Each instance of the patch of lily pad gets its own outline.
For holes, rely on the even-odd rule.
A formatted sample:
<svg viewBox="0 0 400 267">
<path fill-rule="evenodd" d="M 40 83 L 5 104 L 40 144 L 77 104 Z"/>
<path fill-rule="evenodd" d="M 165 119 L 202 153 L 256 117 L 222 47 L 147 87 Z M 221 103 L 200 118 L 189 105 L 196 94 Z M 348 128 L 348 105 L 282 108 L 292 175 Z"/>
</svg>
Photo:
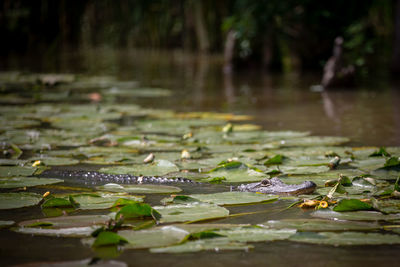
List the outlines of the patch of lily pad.
<svg viewBox="0 0 400 267">
<path fill-rule="evenodd" d="M 144 175 L 145 176 L 161 176 L 173 172 L 179 171 L 179 168 L 173 163 L 169 161 L 165 160 L 155 160 L 153 163 L 129 166 L 112 167 L 102 168 L 98 171 L 111 174 L 130 174 L 138 176 Z"/>
<path fill-rule="evenodd" d="M 229 210 L 214 204 L 200 203 L 193 202 L 189 204 L 176 204 L 165 206 L 155 206 L 154 209 L 158 211 L 161 215 L 160 223 L 182 222 L 197 221 L 214 219 L 227 217 L 229 214 Z"/>
<path fill-rule="evenodd" d="M 362 245 L 387 245 L 400 244 L 400 236 L 396 235 L 376 233 L 350 232 L 337 233 L 333 232 L 321 232 L 317 233 L 307 232 L 302 232 L 292 236 L 288 239 L 291 241 L 302 242 L 316 244 L 328 245 L 339 246 Z"/>
<path fill-rule="evenodd" d="M 298 231 L 315 232 L 338 231 L 364 231 L 377 230 L 383 227 L 376 223 L 351 222 L 334 220 L 312 219 L 283 219 L 281 220 L 271 220 L 261 224 L 266 227 L 277 229 L 295 229 Z"/>
<path fill-rule="evenodd" d="M 18 193 L 0 193 L 0 208 L 1 210 L 6 209 L 14 209 L 33 206 L 38 204 L 42 199 L 42 196 L 38 194 L 34 193 L 26 192 L 20 192 Z"/>
<path fill-rule="evenodd" d="M 12 188 L 29 187 L 41 185 L 47 185 L 64 182 L 60 179 L 50 178 L 46 178 L 26 177 L 12 177 L 10 178 L 0 178 L 0 188 Z"/>
<path fill-rule="evenodd" d="M 123 192 L 127 193 L 146 194 L 153 194 L 157 193 L 161 194 L 172 193 L 178 193 L 182 191 L 183 190 L 178 187 L 165 185 L 151 184 L 143 184 L 123 185 L 111 183 L 102 186 L 98 186 L 97 189 L 110 192 Z"/>
</svg>

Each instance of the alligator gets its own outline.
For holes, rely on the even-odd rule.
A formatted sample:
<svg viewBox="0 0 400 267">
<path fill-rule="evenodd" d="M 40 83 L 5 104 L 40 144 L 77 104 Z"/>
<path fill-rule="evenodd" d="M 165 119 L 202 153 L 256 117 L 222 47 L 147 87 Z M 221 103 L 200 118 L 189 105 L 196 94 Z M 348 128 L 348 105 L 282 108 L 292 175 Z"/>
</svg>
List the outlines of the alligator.
<svg viewBox="0 0 400 267">
<path fill-rule="evenodd" d="M 285 183 L 280 179 L 276 177 L 269 179 L 264 179 L 259 182 L 247 184 L 243 184 L 235 188 L 237 191 L 248 192 L 255 192 L 269 194 L 290 195 L 294 195 L 307 194 L 311 193 L 315 190 L 316 186 L 315 182 L 309 181 L 305 181 L 300 184 L 293 184 L 289 185 Z"/>
<path fill-rule="evenodd" d="M 62 178 L 72 178 L 78 182 L 82 182 L 87 185 L 98 185 L 101 183 L 114 183 L 131 184 L 154 183 L 185 183 L 202 184 L 200 183 L 186 178 L 178 177 L 171 178 L 159 176 L 138 176 L 127 174 L 110 174 L 93 171 L 56 171 L 45 172 L 42 176 L 56 176 Z M 278 178 L 274 177 L 275 178 L 265 179 L 259 182 L 240 185 L 235 187 L 231 186 L 231 190 L 245 192 L 255 192 L 269 194 L 292 195 L 296 195 L 312 193 L 316 187 L 316 183 L 309 181 L 304 181 L 303 183 L 299 184 L 288 185 Z"/>
</svg>

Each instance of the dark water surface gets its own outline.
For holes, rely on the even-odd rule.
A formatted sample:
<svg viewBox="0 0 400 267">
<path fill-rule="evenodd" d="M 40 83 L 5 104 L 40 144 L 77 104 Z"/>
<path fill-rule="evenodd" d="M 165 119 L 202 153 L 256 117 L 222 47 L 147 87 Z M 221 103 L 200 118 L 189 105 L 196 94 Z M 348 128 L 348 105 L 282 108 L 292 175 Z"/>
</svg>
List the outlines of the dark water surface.
<svg viewBox="0 0 400 267">
<path fill-rule="evenodd" d="M 134 80 L 144 87 L 158 87 L 173 90 L 173 96 L 165 98 L 138 99 L 135 103 L 148 107 L 173 109 L 179 111 L 208 111 L 229 112 L 254 116 L 254 121 L 268 130 L 291 130 L 310 131 L 316 135 L 350 136 L 353 146 L 381 146 L 400 145 L 400 88 L 398 84 L 384 80 L 374 80 L 359 88 L 333 90 L 325 92 L 315 92 L 309 88 L 318 83 L 321 75 L 296 73 L 282 74 L 267 73 L 255 70 L 243 70 L 230 74 L 224 74 L 221 69 L 221 60 L 218 56 L 198 57 L 175 52 L 139 51 L 115 51 L 102 48 L 63 54 L 55 57 L 46 54 L 26 57 L 11 57 L 0 63 L 1 70 L 12 70 L 36 72 L 52 72 L 116 76 L 121 80 Z M 380 265 L 395 266 L 399 264 L 398 257 L 399 246 L 358 246 L 344 247 L 322 246 L 280 241 L 267 243 L 257 243 L 254 250 L 247 252 L 207 252 L 183 254 L 152 254 L 145 250 L 125 250 L 118 259 L 127 262 L 131 266 L 376 266 Z M 38 261 L 51 261 L 76 260 L 96 256 L 92 250 L 82 245 L 79 239 L 74 239 L 24 235 L 5 230 L 0 230 L 0 264 L 7 265 Z M 308 217 L 301 209 L 293 209 L 279 214 L 272 212 L 288 206 L 283 200 L 272 204 L 258 205 L 229 208 L 232 214 L 250 211 L 259 211 L 267 208 L 271 211 L 250 216 L 244 220 L 240 217 L 212 221 L 218 223 L 259 223 L 274 219 Z M 0 212 L 1 217 L 9 217 L 13 219 L 34 217 L 32 209 L 21 209 L 16 212 Z M 227 188 L 209 186 L 201 192 L 223 191 Z M 184 188 L 186 193 L 194 193 L 196 189 Z"/>
<path fill-rule="evenodd" d="M 371 73 L 369 78 L 356 88 L 340 88 L 323 92 L 316 92 L 310 88 L 320 82 L 321 73 L 298 73 L 294 72 L 285 74 L 267 73 L 253 68 L 239 70 L 231 74 L 223 74 L 220 56 L 199 56 L 184 54 L 178 51 L 117 51 L 104 48 L 81 50 L 62 54 L 42 53 L 23 57 L 19 56 L 4 59 L 0 66 L 1 70 L 22 70 L 34 72 L 53 72 L 117 76 L 120 80 L 137 81 L 144 87 L 157 87 L 170 89 L 175 93 L 170 97 L 157 100 L 152 99 L 148 100 L 142 98 L 137 102 L 141 105 L 157 108 L 166 108 L 181 111 L 209 111 L 230 112 L 255 116 L 254 120 L 268 130 L 291 130 L 310 131 L 316 135 L 329 135 L 350 137 L 355 145 L 368 145 L 381 146 L 400 145 L 400 83 L 391 81 L 383 74 L 378 75 Z"/>
</svg>

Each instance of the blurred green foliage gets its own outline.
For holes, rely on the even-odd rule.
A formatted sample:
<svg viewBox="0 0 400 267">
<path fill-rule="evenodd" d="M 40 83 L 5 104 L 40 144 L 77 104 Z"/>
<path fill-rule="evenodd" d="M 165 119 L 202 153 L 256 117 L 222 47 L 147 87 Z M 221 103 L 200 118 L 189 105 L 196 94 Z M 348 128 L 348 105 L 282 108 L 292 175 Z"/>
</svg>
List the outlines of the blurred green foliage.
<svg viewBox="0 0 400 267">
<path fill-rule="evenodd" d="M 385 55 L 390 58 L 394 28 L 394 13 L 395 1 L 364 0 L 344 1 L 295 0 L 291 1 L 271 0 L 223 0 L 217 1 L 205 0 L 201 1 L 191 0 L 123 0 L 119 1 L 105 0 L 56 1 L 52 0 L 2 0 L 0 6 L 0 30 L 3 40 L 0 44 L 0 55 L 6 55 L 11 52 L 20 53 L 36 51 L 40 49 L 60 49 L 80 47 L 84 46 L 88 47 L 105 45 L 118 48 L 131 47 L 196 50 L 204 52 L 221 53 L 224 49 L 225 38 L 230 30 L 235 32 L 234 63 L 246 65 L 255 64 L 276 69 L 307 68 L 320 68 L 331 54 L 334 37 L 343 36 L 345 40 L 346 60 L 359 67 L 367 69 L 369 63 Z"/>
</svg>

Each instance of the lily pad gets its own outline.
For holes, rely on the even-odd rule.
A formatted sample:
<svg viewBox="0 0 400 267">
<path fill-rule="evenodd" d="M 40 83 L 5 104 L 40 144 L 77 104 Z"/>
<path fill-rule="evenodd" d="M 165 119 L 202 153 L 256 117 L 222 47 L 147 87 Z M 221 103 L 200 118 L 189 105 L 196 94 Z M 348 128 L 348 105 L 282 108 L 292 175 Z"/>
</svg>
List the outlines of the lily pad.
<svg viewBox="0 0 400 267">
<path fill-rule="evenodd" d="M 380 200 L 376 200 L 373 204 L 374 208 L 386 214 L 400 214 L 400 199 L 384 199 Z"/>
<path fill-rule="evenodd" d="M 173 163 L 169 161 L 165 160 L 156 160 L 152 163 L 148 164 L 129 166 L 114 167 L 102 168 L 98 171 L 113 174 L 131 174 L 139 176 L 141 175 L 148 176 L 161 176 L 171 172 L 176 172 L 180 169 Z"/>
<path fill-rule="evenodd" d="M 160 220 L 161 223 L 179 222 L 192 221 L 197 221 L 211 219 L 221 218 L 229 216 L 229 211 L 222 207 L 216 205 L 203 203 L 194 203 L 190 204 L 182 205 L 180 204 L 164 206 L 158 206 L 152 207 L 159 212 L 162 216 Z"/>
<path fill-rule="evenodd" d="M 318 210 L 311 213 L 311 216 L 319 218 L 339 220 L 364 221 L 389 221 L 400 220 L 400 213 L 394 214 L 390 214 L 386 215 L 379 212 L 373 211 L 361 211 L 341 212 L 337 212 L 329 210 Z"/>
<path fill-rule="evenodd" d="M 49 228 L 54 229 L 71 228 L 91 226 L 98 225 L 105 225 L 111 218 L 107 215 L 79 215 L 77 216 L 63 216 L 51 218 L 45 218 L 23 221 L 19 223 L 18 222 L 18 226 L 23 227 L 40 227 L 41 225 L 45 225 Z"/>
<path fill-rule="evenodd" d="M 42 200 L 42 196 L 38 194 L 34 193 L 24 192 L 20 192 L 22 193 L 0 193 L 0 209 L 13 209 L 32 206 L 36 205 Z"/>
<path fill-rule="evenodd" d="M 6 228 L 11 226 L 16 222 L 12 221 L 7 220 L 9 221 L 0 220 L 0 229 L 2 228 Z"/>
<path fill-rule="evenodd" d="M 296 233 L 296 229 L 269 229 L 257 227 L 236 227 L 238 228 L 226 229 L 222 229 L 214 232 L 221 235 L 225 236 L 229 239 L 233 241 L 246 242 L 256 242 L 267 241 L 284 240 Z"/>
<path fill-rule="evenodd" d="M 0 177 L 4 177 L 23 176 L 29 176 L 33 174 L 36 170 L 36 168 L 35 167 L 31 167 L 13 166 L 0 166 Z"/>
<path fill-rule="evenodd" d="M 129 244 L 125 245 L 125 248 L 148 248 L 168 246 L 180 243 L 189 235 L 189 232 L 177 227 L 173 226 L 164 226 L 152 229 L 135 231 L 131 230 L 123 230 L 118 232 L 119 235 L 127 240 Z"/>
<path fill-rule="evenodd" d="M 232 241 L 227 238 L 208 238 L 206 239 L 202 239 L 193 241 L 189 241 L 184 243 L 180 245 L 173 246 L 160 248 L 154 248 L 150 249 L 150 252 L 155 253 L 184 253 L 204 251 L 210 250 L 212 251 L 235 250 L 248 251 L 254 247 L 245 243 L 238 242 Z"/>
<path fill-rule="evenodd" d="M 282 220 L 271 220 L 261 224 L 263 226 L 272 228 L 277 229 L 296 229 L 299 231 L 321 232 L 328 231 L 361 231 L 374 230 L 381 229 L 381 226 L 375 223 L 348 222 L 344 221 L 325 220 L 319 219 L 284 219 Z"/>
<path fill-rule="evenodd" d="M 147 184 L 127 185 L 122 185 L 110 183 L 111 184 L 106 184 L 102 186 L 97 187 L 97 189 L 112 192 L 120 192 L 131 193 L 144 194 L 157 193 L 161 194 L 172 193 L 177 193 L 182 191 L 183 190 L 179 188 L 174 186 L 160 185 Z"/>
<path fill-rule="evenodd" d="M 295 147 L 314 146 L 327 146 L 340 145 L 346 143 L 350 141 L 350 139 L 345 137 L 327 137 L 312 136 L 308 137 L 303 137 L 290 139 L 286 139 L 278 142 L 277 144 L 281 147 Z"/>
<path fill-rule="evenodd" d="M 72 199 L 78 203 L 79 203 L 79 209 L 83 210 L 92 209 L 107 209 L 113 207 L 115 202 L 119 199 L 122 198 L 135 201 L 138 202 L 142 202 L 143 198 L 142 197 L 123 194 L 116 194 L 118 193 L 112 194 L 102 193 L 100 194 L 78 194 L 70 195 L 74 198 Z"/>
<path fill-rule="evenodd" d="M 367 210 L 371 210 L 372 208 L 373 207 L 369 204 L 361 201 L 357 199 L 343 199 L 338 202 L 338 203 L 333 209 L 333 211 L 343 212 L 344 211 Z"/>
<path fill-rule="evenodd" d="M 46 178 L 26 177 L 14 177 L 10 178 L 0 178 L 0 188 L 10 188 L 29 187 L 43 185 L 53 184 L 62 182 L 64 181 L 60 179 Z"/>
<path fill-rule="evenodd" d="M 280 197 L 273 195 L 261 194 L 249 192 L 220 192 L 222 193 L 206 194 L 193 194 L 188 196 L 200 201 L 214 204 L 219 205 L 229 205 L 246 204 L 266 202 L 272 202 L 276 201 Z"/>
<path fill-rule="evenodd" d="M 377 233 L 346 232 L 342 233 L 326 232 L 314 233 L 305 232 L 299 233 L 290 237 L 289 240 L 293 241 L 309 243 L 315 244 L 319 244 L 339 246 L 356 245 L 383 245 L 400 244 L 400 236 L 398 235 L 383 234 Z"/>
<path fill-rule="evenodd" d="M 54 236 L 59 237 L 57 236 L 68 237 L 86 237 L 90 236 L 92 232 L 96 230 L 99 227 L 91 226 L 84 226 L 86 227 L 82 227 L 60 228 L 56 229 L 48 228 L 40 228 L 22 227 L 14 229 L 15 232 L 33 235 L 37 235 Z"/>
</svg>

